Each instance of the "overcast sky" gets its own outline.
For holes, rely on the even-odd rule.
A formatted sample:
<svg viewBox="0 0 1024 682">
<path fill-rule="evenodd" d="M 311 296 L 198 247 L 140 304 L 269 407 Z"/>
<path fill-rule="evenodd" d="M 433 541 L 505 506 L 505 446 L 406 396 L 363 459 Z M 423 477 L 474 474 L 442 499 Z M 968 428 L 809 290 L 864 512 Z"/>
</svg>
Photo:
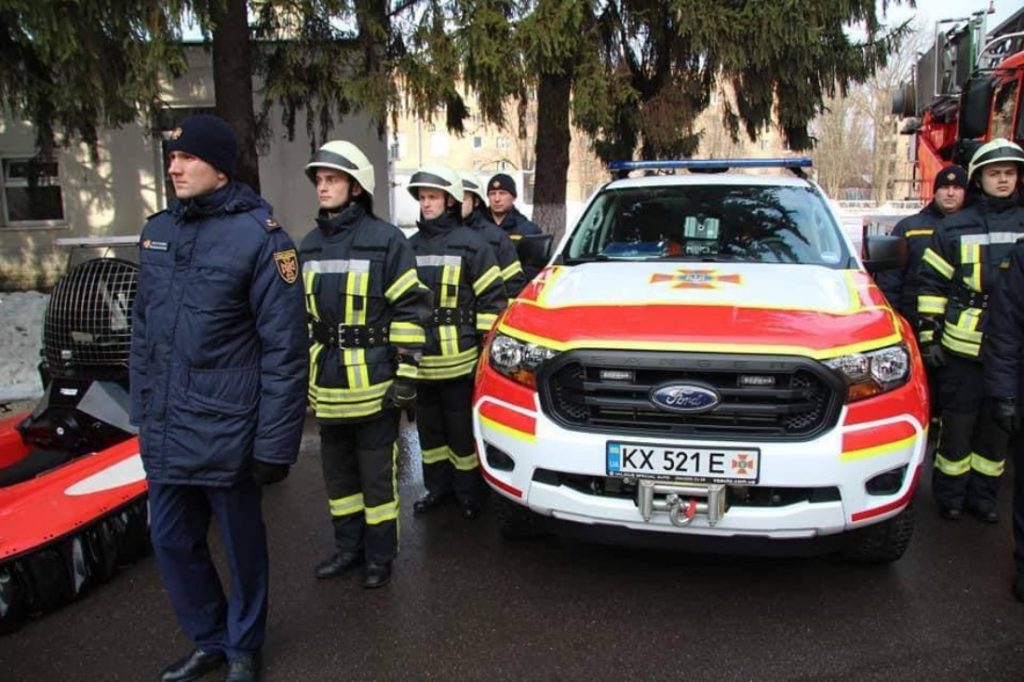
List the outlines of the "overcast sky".
<svg viewBox="0 0 1024 682">
<path fill-rule="evenodd" d="M 912 17 L 928 28 L 929 33 L 934 32 L 934 22 L 939 20 L 963 18 L 974 12 L 987 10 L 990 4 L 988 0 L 917 0 L 917 9 L 911 9 L 904 4 L 897 6 L 891 4 L 886 15 L 886 23 L 895 24 Z M 1021 8 L 1023 0 L 994 0 L 995 13 L 987 16 L 987 30 L 991 31 L 1008 18 L 1017 10 Z M 877 5 L 881 8 L 881 1 Z"/>
</svg>

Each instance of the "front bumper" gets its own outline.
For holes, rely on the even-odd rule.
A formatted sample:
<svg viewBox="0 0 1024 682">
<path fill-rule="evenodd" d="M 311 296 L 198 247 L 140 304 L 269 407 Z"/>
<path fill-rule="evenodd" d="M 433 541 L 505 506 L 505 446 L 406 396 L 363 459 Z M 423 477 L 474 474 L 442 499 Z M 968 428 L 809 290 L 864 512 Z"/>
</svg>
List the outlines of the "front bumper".
<svg viewBox="0 0 1024 682">
<path fill-rule="evenodd" d="M 606 442 L 618 437 L 570 430 L 555 423 L 541 412 L 536 393 L 504 378 L 486 366 L 481 369 L 474 407 L 474 429 L 483 475 L 494 490 L 542 515 L 584 524 L 606 524 L 641 531 L 715 536 L 790 539 L 832 535 L 882 521 L 899 513 L 908 505 L 916 488 L 927 440 L 927 419 L 920 411 L 920 387 L 913 383 L 852 406 L 844 405 L 837 426 L 806 442 L 763 442 L 715 441 L 709 445 L 740 448 L 756 446 L 761 450 L 761 473 L 757 487 L 778 490 L 811 489 L 807 499 L 787 501 L 782 494 L 780 504 L 750 505 L 740 500 L 742 490 L 729 491 L 722 516 L 715 521 L 706 513 L 697 513 L 682 527 L 675 525 L 665 511 L 655 511 L 646 521 L 636 497 L 623 492 L 609 495 L 561 480 L 591 477 L 598 483 L 607 476 L 605 461 Z M 903 474 L 896 490 L 874 495 L 868 491 L 867 482 L 895 469 Z M 654 444 L 665 441 L 665 437 L 630 437 L 621 440 Z M 514 463 L 510 471 L 506 460 L 492 456 L 496 447 Z M 679 442 L 679 446 L 702 445 L 701 441 Z"/>
</svg>

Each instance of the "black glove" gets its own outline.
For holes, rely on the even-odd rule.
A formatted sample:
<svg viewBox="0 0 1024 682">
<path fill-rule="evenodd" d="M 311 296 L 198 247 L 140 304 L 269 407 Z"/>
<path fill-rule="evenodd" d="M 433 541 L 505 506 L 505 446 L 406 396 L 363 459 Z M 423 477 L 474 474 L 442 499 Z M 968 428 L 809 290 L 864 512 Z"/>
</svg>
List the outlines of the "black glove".
<svg viewBox="0 0 1024 682">
<path fill-rule="evenodd" d="M 928 343 L 922 344 L 920 347 L 922 358 L 926 366 L 933 369 L 937 369 L 945 367 L 947 363 L 944 350 L 938 342 L 933 341 Z"/>
<path fill-rule="evenodd" d="M 251 474 L 254 481 L 257 485 L 263 486 L 277 483 L 283 480 L 288 476 L 290 468 L 289 465 L 269 463 L 258 460 L 254 460 L 251 470 Z"/>
<path fill-rule="evenodd" d="M 396 407 L 400 409 L 408 410 L 414 407 L 417 395 L 415 381 L 402 377 L 396 377 L 385 395 L 384 403 L 386 407 Z"/>
<path fill-rule="evenodd" d="M 997 426 L 1010 434 L 1015 433 L 1021 427 L 1021 419 L 1017 411 L 1015 398 L 997 398 L 993 400 L 992 409 L 992 417 Z"/>
</svg>

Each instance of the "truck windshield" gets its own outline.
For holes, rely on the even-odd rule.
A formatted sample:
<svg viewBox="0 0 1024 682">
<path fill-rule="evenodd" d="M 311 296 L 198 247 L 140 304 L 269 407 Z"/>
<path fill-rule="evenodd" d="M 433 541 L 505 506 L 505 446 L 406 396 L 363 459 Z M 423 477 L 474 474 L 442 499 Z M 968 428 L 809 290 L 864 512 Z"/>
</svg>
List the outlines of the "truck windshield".
<svg viewBox="0 0 1024 682">
<path fill-rule="evenodd" d="M 595 198 L 577 224 L 563 254 L 568 263 L 591 260 L 676 260 L 713 261 L 718 260 L 821 265 L 831 267 L 847 267 L 849 256 L 839 228 L 820 195 L 809 187 L 756 185 L 672 185 L 656 187 L 630 187 L 606 190 Z"/>
</svg>

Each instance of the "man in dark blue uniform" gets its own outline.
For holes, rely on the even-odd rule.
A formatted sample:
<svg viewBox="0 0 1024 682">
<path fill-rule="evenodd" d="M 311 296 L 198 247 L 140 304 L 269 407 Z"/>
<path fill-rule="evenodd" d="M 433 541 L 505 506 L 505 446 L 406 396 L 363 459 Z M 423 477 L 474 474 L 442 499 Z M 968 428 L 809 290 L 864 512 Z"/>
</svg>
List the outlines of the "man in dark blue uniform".
<svg viewBox="0 0 1024 682">
<path fill-rule="evenodd" d="M 514 204 L 517 197 L 517 190 L 515 180 L 507 174 L 499 173 L 491 177 L 487 185 L 488 211 L 484 212 L 483 218 L 502 229 L 516 244 L 518 250 L 520 240 L 524 237 L 544 234 L 539 226 L 527 218 L 517 210 Z M 539 273 L 539 268 L 524 261 L 523 266 L 526 282 L 531 280 Z"/>
<path fill-rule="evenodd" d="M 131 362 L 131 419 L 139 428 L 141 454 L 148 478 L 152 542 L 164 583 L 183 631 L 196 644 L 193 652 L 167 667 L 160 678 L 165 682 L 193 680 L 228 663 L 227 681 L 258 680 L 267 611 L 268 560 L 259 486 L 284 479 L 296 458 L 303 427 L 308 366 L 308 337 L 303 293 L 295 245 L 271 216 L 271 207 L 247 186 L 232 180 L 237 158 L 237 139 L 227 123 L 215 116 L 199 115 L 186 118 L 169 139 L 169 170 L 178 201 L 148 220 L 140 237 L 140 275 L 133 311 Z M 230 595 L 225 595 L 206 542 L 211 516 L 217 519 L 230 575 Z"/>
</svg>

